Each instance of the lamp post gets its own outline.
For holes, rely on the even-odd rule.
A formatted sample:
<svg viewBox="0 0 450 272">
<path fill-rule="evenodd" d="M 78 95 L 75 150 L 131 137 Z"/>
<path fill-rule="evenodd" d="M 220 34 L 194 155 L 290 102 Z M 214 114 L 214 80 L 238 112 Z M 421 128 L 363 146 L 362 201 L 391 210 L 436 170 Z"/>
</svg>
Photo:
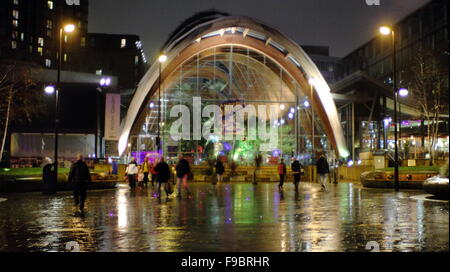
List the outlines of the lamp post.
<svg viewBox="0 0 450 272">
<path fill-rule="evenodd" d="M 397 108 L 398 92 L 397 87 L 396 76 L 397 70 L 396 72 L 397 67 L 396 60 L 396 52 L 395 33 L 392 27 L 382 26 L 379 30 L 382 35 L 386 36 L 391 35 L 393 54 L 393 89 L 394 111 L 394 150 L 394 185 L 395 191 L 399 191 L 399 169 L 398 148 L 398 129 Z"/>
<path fill-rule="evenodd" d="M 402 130 L 401 125 L 402 127 L 403 117 L 401 107 L 401 103 L 400 98 L 403 98 L 408 96 L 408 90 L 405 88 L 400 88 L 398 92 L 399 96 L 398 102 L 399 110 L 399 132 L 398 130 L 399 135 L 400 143 L 402 142 Z"/>
<path fill-rule="evenodd" d="M 161 54 L 158 59 L 159 63 L 159 68 L 158 87 L 158 117 L 157 121 L 158 123 L 157 132 L 156 145 L 158 153 L 160 152 L 161 148 L 161 131 L 160 133 L 161 127 L 161 115 L 162 111 L 161 94 L 161 85 L 162 67 L 162 63 L 163 63 L 167 60 L 167 56 L 163 54 Z"/>
<path fill-rule="evenodd" d="M 75 31 L 75 25 L 71 24 L 68 24 L 60 28 L 59 33 L 59 37 L 58 60 L 57 79 L 56 88 L 54 89 L 55 97 L 55 122 L 54 131 L 55 135 L 54 150 L 54 162 L 55 184 L 57 183 L 58 171 L 58 135 L 59 113 L 59 92 L 61 87 L 60 78 L 61 80 L 62 59 L 63 33 L 71 33 Z M 50 91 L 49 89 L 45 91 Z"/>
</svg>

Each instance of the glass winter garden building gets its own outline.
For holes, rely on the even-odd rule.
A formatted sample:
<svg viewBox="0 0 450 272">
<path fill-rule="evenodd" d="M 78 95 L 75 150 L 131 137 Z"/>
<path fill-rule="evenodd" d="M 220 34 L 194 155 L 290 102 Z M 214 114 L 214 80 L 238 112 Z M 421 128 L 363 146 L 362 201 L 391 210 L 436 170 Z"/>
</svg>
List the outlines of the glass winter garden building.
<svg viewBox="0 0 450 272">
<path fill-rule="evenodd" d="M 162 151 L 165 157 L 174 157 L 181 152 L 190 155 L 197 164 L 209 157 L 222 156 L 241 163 L 252 162 L 256 154 L 261 154 L 265 163 L 273 162 L 281 156 L 298 156 L 305 161 L 310 160 L 314 150 L 321 150 L 339 157 L 347 157 L 348 153 L 334 102 L 329 87 L 316 66 L 301 47 L 275 29 L 250 18 L 209 14 L 191 20 L 185 27 L 174 32 L 162 50 L 165 62 L 155 61 L 139 84 L 122 125 L 119 147 L 119 154 L 136 156 L 140 162 L 144 156 L 157 151 L 157 137 L 161 136 Z M 268 146 L 265 138 L 259 137 L 262 131 L 276 133 L 276 143 Z M 174 138 L 174 131 L 178 132 L 184 129 L 181 140 Z M 189 111 L 187 117 L 179 113 L 181 108 Z M 242 125 L 235 124 L 240 115 L 244 121 Z M 261 114 L 264 108 L 266 114 Z"/>
</svg>

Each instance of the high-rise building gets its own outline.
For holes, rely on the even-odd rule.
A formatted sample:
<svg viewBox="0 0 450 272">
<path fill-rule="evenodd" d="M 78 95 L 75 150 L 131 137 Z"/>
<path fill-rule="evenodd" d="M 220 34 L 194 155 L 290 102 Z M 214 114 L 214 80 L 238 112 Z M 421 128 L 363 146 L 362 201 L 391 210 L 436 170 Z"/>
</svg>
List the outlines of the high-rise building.
<svg viewBox="0 0 450 272">
<path fill-rule="evenodd" d="M 337 81 L 340 74 L 341 64 L 341 58 L 335 57 L 330 56 L 329 50 L 329 46 L 318 46 L 302 45 L 302 48 L 314 62 L 329 85 L 333 84 Z"/>
<path fill-rule="evenodd" d="M 339 110 L 342 125 L 353 159 L 357 159 L 359 153 L 392 148 L 394 143 L 392 118 L 394 114 L 393 91 L 393 49 L 391 37 L 387 37 L 380 34 L 351 52 L 342 59 L 342 67 L 338 82 L 332 86 L 332 93 L 341 100 L 336 100 Z M 403 81 L 404 73 L 413 62 L 422 49 L 432 52 L 443 62 L 448 61 L 449 55 L 448 18 L 449 0 L 432 0 L 391 26 L 395 32 L 397 69 L 397 88 L 408 88 Z M 406 158 L 403 153 L 405 143 L 409 141 L 416 142 L 416 149 L 421 151 L 425 147 L 427 126 L 420 113 L 417 106 L 417 97 L 411 96 L 399 99 L 397 114 L 399 122 L 399 142 L 401 157 Z M 441 112 L 443 117 L 439 123 L 439 130 L 442 134 L 439 140 L 442 145 L 438 151 L 448 152 L 445 147 L 448 143 L 448 112 Z M 448 100 L 448 84 L 443 95 L 442 101 Z M 424 152 L 415 156 L 418 158 L 426 153 Z"/>
<path fill-rule="evenodd" d="M 78 30 L 68 35 L 63 34 L 63 46 L 62 53 L 63 61 L 62 66 L 63 70 L 77 70 L 75 66 L 75 60 L 79 59 L 80 49 L 84 46 L 88 29 L 88 0 L 80 0 L 80 5 L 68 5 L 66 1 L 46 0 L 2 0 L 0 7 L 0 59 L 11 59 L 34 62 L 46 68 L 53 69 L 57 68 L 57 59 L 59 40 L 59 30 L 65 25 L 69 23 L 74 24 Z"/>
<path fill-rule="evenodd" d="M 134 90 L 146 70 L 147 60 L 143 50 L 139 36 L 135 35 L 105 34 L 97 33 L 88 33 L 86 47 L 84 51 L 85 56 L 81 64 L 83 72 L 93 73 L 100 75 L 105 74 L 110 75 L 114 75 L 118 77 L 118 87 L 123 90 L 130 89 Z"/>
</svg>

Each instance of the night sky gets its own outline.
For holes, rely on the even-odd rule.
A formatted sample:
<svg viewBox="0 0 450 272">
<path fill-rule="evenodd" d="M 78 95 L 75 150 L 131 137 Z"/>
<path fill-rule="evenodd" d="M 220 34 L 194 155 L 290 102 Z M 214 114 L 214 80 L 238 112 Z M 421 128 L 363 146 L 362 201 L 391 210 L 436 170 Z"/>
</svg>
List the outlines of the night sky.
<svg viewBox="0 0 450 272">
<path fill-rule="evenodd" d="M 89 31 L 94 32 L 117 34 L 136 34 L 141 37 L 148 59 L 154 58 L 159 49 L 168 37 L 169 33 L 177 27 L 181 21 L 200 11 L 214 9 L 236 15 L 250 16 L 276 28 L 299 44 L 310 45 L 323 45 L 330 46 L 331 55 L 340 57 L 344 56 L 373 37 L 376 33 L 379 24 L 396 22 L 415 10 L 430 0 L 380 0 L 381 6 L 368 6 L 365 0 L 222 0 L 90 0 Z"/>
</svg>

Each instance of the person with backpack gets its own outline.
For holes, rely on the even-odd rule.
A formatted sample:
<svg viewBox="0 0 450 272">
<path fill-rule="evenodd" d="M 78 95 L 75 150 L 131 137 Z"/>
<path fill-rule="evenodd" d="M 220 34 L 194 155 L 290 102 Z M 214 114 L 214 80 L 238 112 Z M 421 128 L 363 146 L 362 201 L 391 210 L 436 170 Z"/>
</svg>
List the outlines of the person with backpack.
<svg viewBox="0 0 450 272">
<path fill-rule="evenodd" d="M 87 184 L 91 182 L 91 177 L 89 169 L 85 162 L 84 162 L 81 154 L 78 154 L 76 158 L 76 162 L 72 164 L 69 174 L 68 179 L 69 183 L 73 184 L 73 194 L 76 207 L 79 205 L 80 212 L 83 214 L 86 197 Z"/>
<path fill-rule="evenodd" d="M 294 158 L 294 160 L 292 164 L 291 165 L 291 169 L 293 173 L 294 183 L 295 187 L 295 191 L 298 191 L 298 187 L 301 179 L 301 177 L 304 173 L 304 169 L 302 165 L 297 158 Z"/>
<path fill-rule="evenodd" d="M 188 197 L 190 197 L 190 193 L 188 187 L 188 179 L 191 172 L 190 168 L 189 163 L 184 157 L 181 153 L 178 157 L 179 160 L 176 166 L 177 183 L 178 191 L 178 197 L 181 198 L 182 191 L 181 190 L 182 186 L 184 187 L 187 193 Z"/>
<path fill-rule="evenodd" d="M 278 186 L 280 191 L 284 190 L 283 189 L 283 186 L 286 174 L 286 166 L 284 162 L 284 159 L 281 159 L 280 164 L 278 166 L 278 173 L 280 178 L 280 182 Z"/>
</svg>

